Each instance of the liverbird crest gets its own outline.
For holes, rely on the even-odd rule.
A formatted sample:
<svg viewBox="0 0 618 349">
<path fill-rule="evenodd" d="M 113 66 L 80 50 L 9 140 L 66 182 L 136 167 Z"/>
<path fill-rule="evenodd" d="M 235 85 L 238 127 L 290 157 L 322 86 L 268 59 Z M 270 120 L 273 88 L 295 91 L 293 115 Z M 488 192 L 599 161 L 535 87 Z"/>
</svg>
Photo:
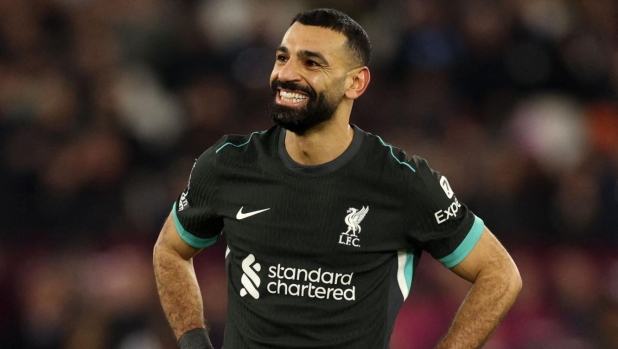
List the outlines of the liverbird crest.
<svg viewBox="0 0 618 349">
<path fill-rule="evenodd" d="M 345 222 L 348 227 L 347 231 L 343 234 L 347 234 L 351 233 L 352 236 L 356 236 L 356 234 L 361 232 L 360 224 L 368 212 L 369 208 L 368 206 L 364 207 L 364 206 L 359 210 L 355 208 L 351 207 L 346 211 L 349 214 L 344 218 Z"/>
</svg>

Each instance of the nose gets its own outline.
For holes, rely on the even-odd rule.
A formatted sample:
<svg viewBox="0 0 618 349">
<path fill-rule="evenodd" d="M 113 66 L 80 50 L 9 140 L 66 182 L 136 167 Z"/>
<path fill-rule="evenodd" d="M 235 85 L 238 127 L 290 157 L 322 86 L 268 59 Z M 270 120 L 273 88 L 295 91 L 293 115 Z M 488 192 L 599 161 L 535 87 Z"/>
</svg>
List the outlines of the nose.
<svg viewBox="0 0 618 349">
<path fill-rule="evenodd" d="M 282 82 L 296 81 L 300 81 L 300 75 L 297 70 L 295 62 L 291 59 L 284 64 L 279 71 L 278 75 L 278 79 Z"/>
</svg>

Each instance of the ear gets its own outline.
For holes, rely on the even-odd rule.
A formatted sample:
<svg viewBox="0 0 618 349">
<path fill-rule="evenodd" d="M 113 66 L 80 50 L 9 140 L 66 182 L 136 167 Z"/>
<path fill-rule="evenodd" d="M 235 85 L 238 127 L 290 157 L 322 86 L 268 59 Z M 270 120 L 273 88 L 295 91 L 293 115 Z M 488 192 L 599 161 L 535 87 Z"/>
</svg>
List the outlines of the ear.
<svg viewBox="0 0 618 349">
<path fill-rule="evenodd" d="M 345 97 L 349 99 L 354 100 L 361 96 L 365 91 L 369 84 L 370 80 L 370 72 L 367 66 L 362 66 L 364 67 L 357 68 L 353 70 L 348 73 L 348 82 L 349 86 L 345 92 Z"/>
</svg>

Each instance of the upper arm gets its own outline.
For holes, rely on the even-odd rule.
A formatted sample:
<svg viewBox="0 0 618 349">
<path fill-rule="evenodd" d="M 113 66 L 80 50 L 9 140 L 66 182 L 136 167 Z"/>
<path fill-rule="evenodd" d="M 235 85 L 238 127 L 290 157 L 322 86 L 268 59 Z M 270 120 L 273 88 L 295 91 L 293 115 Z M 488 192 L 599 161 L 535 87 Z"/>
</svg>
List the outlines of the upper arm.
<svg viewBox="0 0 618 349">
<path fill-rule="evenodd" d="M 221 234 L 223 227 L 223 219 L 219 211 L 221 206 L 218 194 L 219 182 L 216 160 L 216 144 L 202 154 L 196 161 L 190 173 L 187 186 L 174 203 L 171 214 L 166 223 L 170 230 L 175 231 L 174 238 L 182 239 L 187 244 L 197 249 L 208 247 L 215 243 Z"/>
<path fill-rule="evenodd" d="M 472 282 L 477 279 L 479 273 L 486 271 L 494 271 L 507 275 L 512 275 L 516 281 L 519 277 L 516 266 L 506 250 L 484 224 L 483 220 L 472 213 L 463 203 L 459 202 L 447 179 L 438 172 L 431 169 L 425 160 L 418 157 L 413 157 L 414 166 L 417 170 L 411 178 L 410 185 L 410 207 L 412 211 L 410 215 L 413 219 L 410 223 L 413 241 L 445 266 L 463 278 Z"/>
<path fill-rule="evenodd" d="M 409 241 L 414 245 L 428 252 L 446 267 L 451 268 L 460 263 L 468 255 L 479 239 L 484 229 L 484 222 L 470 211 L 467 206 L 458 200 L 446 177 L 430 168 L 427 162 L 423 158 L 413 157 L 413 164 L 417 171 L 409 176 L 406 211 Z"/>
<path fill-rule="evenodd" d="M 198 254 L 201 250 L 200 248 L 196 248 L 190 245 L 181 238 L 174 222 L 173 213 L 170 213 L 160 233 L 155 246 L 155 254 L 157 250 L 175 253 L 182 257 L 183 259 L 188 260 Z"/>
<path fill-rule="evenodd" d="M 519 273 L 515 264 L 510 255 L 488 228 L 485 227 L 481 236 L 476 244 L 464 259 L 458 264 L 450 269 L 459 276 L 473 283 L 480 273 L 489 270 L 499 272 L 506 277 L 511 277 L 519 279 Z"/>
</svg>

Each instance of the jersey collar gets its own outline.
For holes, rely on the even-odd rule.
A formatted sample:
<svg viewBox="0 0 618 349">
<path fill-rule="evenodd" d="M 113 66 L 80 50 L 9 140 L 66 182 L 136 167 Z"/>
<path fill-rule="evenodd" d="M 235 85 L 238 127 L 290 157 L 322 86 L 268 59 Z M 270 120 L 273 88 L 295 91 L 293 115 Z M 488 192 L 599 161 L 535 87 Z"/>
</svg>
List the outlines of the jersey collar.
<svg viewBox="0 0 618 349">
<path fill-rule="evenodd" d="M 351 160 L 358 151 L 362 143 L 362 131 L 357 126 L 352 124 L 354 131 L 353 140 L 344 153 L 335 159 L 326 163 L 318 165 L 303 165 L 298 163 L 291 158 L 285 148 L 285 135 L 287 131 L 283 128 L 280 127 L 278 143 L 278 150 L 279 156 L 285 166 L 292 171 L 305 175 L 314 176 L 324 175 L 335 171 L 343 166 Z"/>
</svg>

